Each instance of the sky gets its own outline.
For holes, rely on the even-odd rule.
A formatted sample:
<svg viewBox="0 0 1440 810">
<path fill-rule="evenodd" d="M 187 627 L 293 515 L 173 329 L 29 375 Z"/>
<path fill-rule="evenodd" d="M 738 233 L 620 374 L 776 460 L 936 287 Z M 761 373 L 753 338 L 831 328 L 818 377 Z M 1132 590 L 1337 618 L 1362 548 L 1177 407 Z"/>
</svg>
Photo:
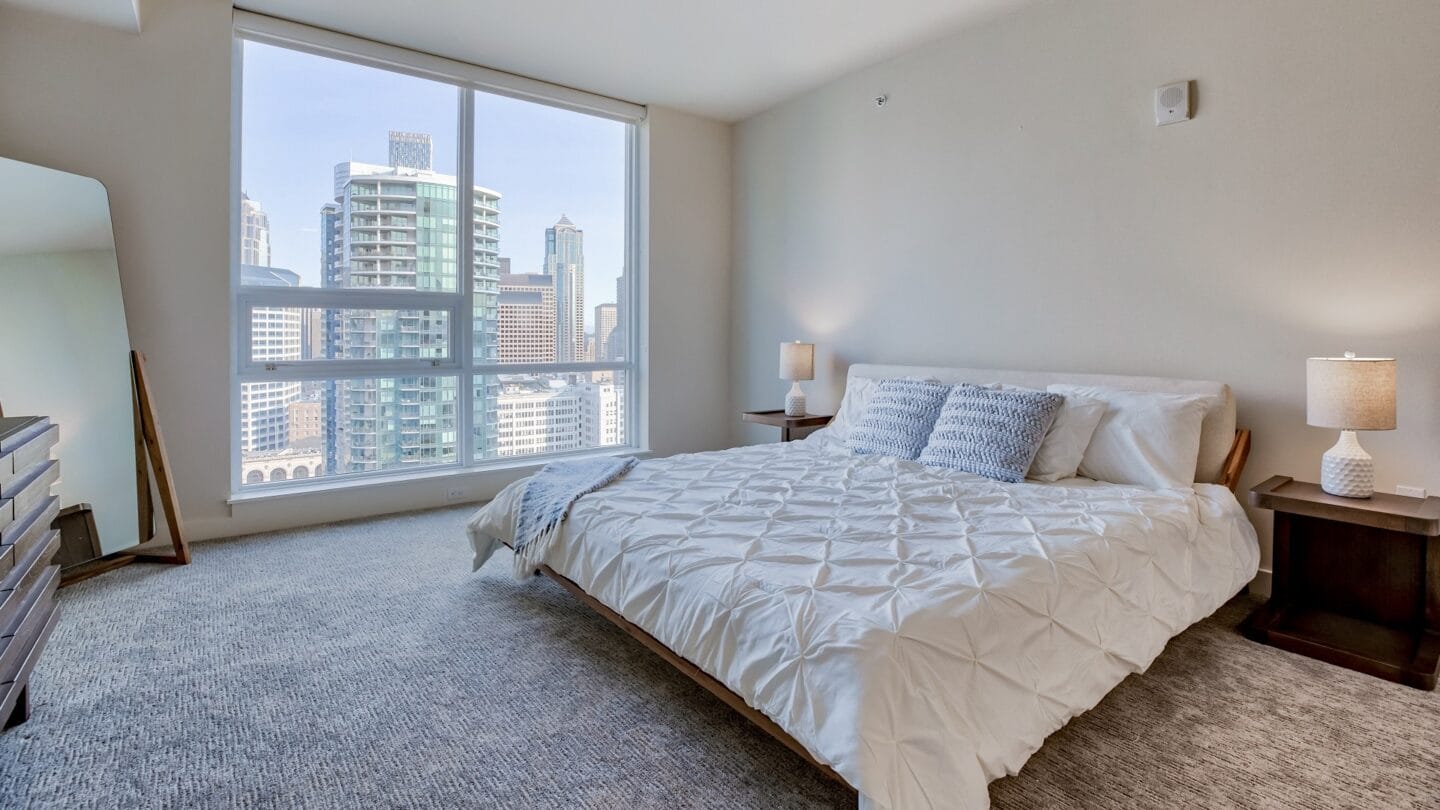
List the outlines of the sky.
<svg viewBox="0 0 1440 810">
<path fill-rule="evenodd" d="M 351 160 L 387 165 L 389 130 L 430 133 L 435 172 L 456 173 L 459 89 L 444 84 L 247 41 L 244 46 L 241 189 L 264 209 L 269 219 L 273 266 L 298 272 L 303 286 L 319 286 L 321 244 L 318 224 L 321 205 L 334 200 L 334 164 Z M 512 272 L 542 272 L 545 230 L 564 215 L 584 231 L 586 324 L 593 327 L 594 305 L 615 300 L 615 282 L 624 264 L 625 124 L 500 96 L 476 92 L 475 184 L 501 193 L 499 255 L 512 259 Z"/>
</svg>

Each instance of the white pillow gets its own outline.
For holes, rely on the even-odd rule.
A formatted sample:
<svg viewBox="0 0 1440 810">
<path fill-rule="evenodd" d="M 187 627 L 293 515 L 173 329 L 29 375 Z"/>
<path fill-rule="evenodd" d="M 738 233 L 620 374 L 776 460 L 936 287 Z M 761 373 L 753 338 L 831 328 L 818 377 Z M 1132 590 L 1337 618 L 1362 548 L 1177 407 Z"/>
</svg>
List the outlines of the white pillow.
<svg viewBox="0 0 1440 810">
<path fill-rule="evenodd" d="M 1065 393 L 1065 401 L 1046 434 L 1026 477 L 1032 480 L 1052 482 L 1075 476 L 1094 433 L 1108 407 L 1106 401 Z"/>
<path fill-rule="evenodd" d="M 1188 395 L 1130 391 L 1119 389 L 1055 384 L 1047 387 L 1050 392 L 1102 400 L 1107 407 L 1083 455 L 1078 471 L 1080 475 L 1097 480 L 1155 488 L 1189 488 L 1194 483 L 1200 444 L 1201 424 L 1213 397 L 1206 395 Z"/>
<path fill-rule="evenodd" d="M 841 442 L 845 442 L 851 429 L 859 423 L 879 381 L 873 378 L 863 377 L 850 377 L 835 415 L 826 428 L 827 435 Z"/>
</svg>

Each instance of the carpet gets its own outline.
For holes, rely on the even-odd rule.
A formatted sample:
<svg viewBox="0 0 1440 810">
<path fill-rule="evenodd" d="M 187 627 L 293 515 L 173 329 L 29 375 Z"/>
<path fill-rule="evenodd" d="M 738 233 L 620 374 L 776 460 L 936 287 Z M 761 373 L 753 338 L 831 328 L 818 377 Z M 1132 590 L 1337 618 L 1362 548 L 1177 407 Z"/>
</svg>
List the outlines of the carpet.
<svg viewBox="0 0 1440 810">
<path fill-rule="evenodd" d="M 826 808 L 846 805 L 846 793 L 545 578 L 513 582 L 506 552 L 472 575 L 462 527 L 472 508 L 455 508 L 197 544 L 189 568 L 133 565 L 61 591 L 64 615 L 34 676 L 32 721 L 0 736 L 0 803 L 6 807 L 367 808 Z M 1250 643 L 1232 629 L 1253 603 L 1241 598 L 1176 639 L 1146 675 L 1130 677 L 1097 707 L 1055 734 L 1019 775 L 991 785 L 995 807 L 1440 807 L 1440 698 Z"/>
</svg>

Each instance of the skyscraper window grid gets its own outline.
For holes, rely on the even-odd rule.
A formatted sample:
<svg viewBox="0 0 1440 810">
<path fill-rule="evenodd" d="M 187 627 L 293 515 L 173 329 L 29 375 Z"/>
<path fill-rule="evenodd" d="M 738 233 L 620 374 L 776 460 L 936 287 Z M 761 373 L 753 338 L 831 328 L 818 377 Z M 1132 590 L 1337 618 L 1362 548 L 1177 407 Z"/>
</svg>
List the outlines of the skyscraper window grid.
<svg viewBox="0 0 1440 810">
<path fill-rule="evenodd" d="M 508 232 L 506 192 L 481 185 L 480 179 L 441 173 L 447 157 L 429 133 L 380 120 L 375 136 L 380 148 L 334 164 L 332 194 L 313 203 L 311 237 L 319 252 L 314 273 L 283 290 L 239 285 L 236 322 L 242 333 L 237 389 L 277 380 L 288 386 L 279 419 L 306 419 L 294 429 L 295 442 L 264 452 L 237 450 L 236 489 L 332 475 L 368 475 L 447 465 L 476 466 L 489 459 L 551 455 L 636 444 L 630 403 L 638 373 L 631 351 L 608 349 L 586 357 L 585 346 L 602 346 L 629 332 L 610 320 L 635 308 L 632 301 L 606 301 L 608 290 L 626 291 L 625 274 L 634 259 L 634 182 L 637 154 L 634 121 L 604 122 L 617 127 L 614 174 L 623 178 L 615 198 L 623 255 L 598 282 L 596 321 L 586 319 L 584 222 L 572 221 L 565 206 L 554 206 L 547 226 L 524 235 Z M 275 310 L 303 325 L 277 360 L 265 356 L 255 314 Z M 545 253 L 524 267 L 526 279 L 502 277 L 500 253 L 526 238 L 539 242 L 543 235 Z M 460 85 L 455 113 L 474 128 L 506 123 L 465 115 L 485 93 Z M 254 215 L 243 218 L 242 245 L 268 244 L 270 222 L 258 229 Z M 256 192 L 242 200 L 241 209 L 265 215 Z M 481 167 L 463 152 L 454 159 L 460 168 Z M 273 45 L 246 41 L 243 54 Z M 534 424 L 540 411 L 553 414 L 544 425 Z M 386 163 L 364 163 L 370 155 L 383 156 Z M 457 194 L 468 179 L 472 194 Z M 468 346 L 460 342 L 469 322 Z"/>
</svg>

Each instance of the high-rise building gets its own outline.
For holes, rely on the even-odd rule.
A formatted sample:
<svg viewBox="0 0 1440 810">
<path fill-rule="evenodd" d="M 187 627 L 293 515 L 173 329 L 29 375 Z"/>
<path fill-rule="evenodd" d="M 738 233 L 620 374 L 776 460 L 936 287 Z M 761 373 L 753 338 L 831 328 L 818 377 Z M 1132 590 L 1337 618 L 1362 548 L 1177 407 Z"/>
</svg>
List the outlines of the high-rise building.
<svg viewBox="0 0 1440 810">
<path fill-rule="evenodd" d="M 623 360 L 628 352 L 627 347 L 628 336 L 626 329 L 626 321 L 628 290 L 626 277 L 623 273 L 616 279 L 616 323 L 608 338 L 608 351 L 610 355 L 607 359 L 614 360 Z"/>
<path fill-rule="evenodd" d="M 556 334 L 558 362 L 582 362 L 585 356 L 583 231 L 577 227 L 563 214 L 557 223 L 546 230 L 545 273 L 555 278 L 556 300 Z"/>
<path fill-rule="evenodd" d="M 316 400 L 302 400 L 291 403 L 288 407 L 289 439 L 291 447 L 304 446 L 313 447 L 324 439 L 323 403 Z"/>
<path fill-rule="evenodd" d="M 614 347 L 612 337 L 618 322 L 618 311 L 616 303 L 605 303 L 595 306 L 595 360 L 606 361 L 615 360 Z"/>
<path fill-rule="evenodd" d="M 502 363 L 539 363 L 554 362 L 556 358 L 556 303 L 554 277 L 542 274 L 502 274 L 499 278 L 497 360 Z M 509 261 L 501 259 L 502 271 Z"/>
<path fill-rule="evenodd" d="M 241 385 L 241 451 L 250 454 L 277 452 L 289 444 L 288 406 L 300 398 L 301 384 L 297 382 L 273 382 L 245 383 Z M 300 309 L 257 307 L 251 310 L 250 350 L 253 360 L 260 362 L 301 360 L 303 339 Z M 242 264 L 241 269 L 241 284 L 248 286 L 299 286 L 299 275 L 285 269 Z"/>
<path fill-rule="evenodd" d="M 582 449 L 582 404 L 573 387 L 520 376 L 502 382 L 497 404 L 497 431 L 496 456 L 505 457 L 572 451 Z"/>
<path fill-rule="evenodd" d="M 300 396 L 300 384 L 291 382 L 247 383 L 241 385 L 241 450 L 251 454 L 273 452 L 284 448 L 288 441 L 287 407 Z M 252 286 L 298 286 L 299 276 L 288 270 L 272 268 L 268 217 L 261 204 L 242 193 L 240 245 L 241 284 Z M 251 311 L 251 351 L 256 361 L 300 360 L 303 350 L 299 310 L 262 307 Z"/>
<path fill-rule="evenodd" d="M 352 161 L 335 166 L 335 207 L 322 209 L 322 226 L 331 214 L 339 216 L 329 244 L 324 245 L 333 264 L 326 268 L 327 286 L 454 291 L 459 289 L 457 178 L 404 164 L 428 162 L 428 136 L 423 136 L 426 160 L 395 152 L 397 141 L 392 132 L 392 153 L 402 165 L 382 166 Z M 327 427 L 326 448 L 328 468 L 340 474 L 455 461 L 459 379 L 452 374 L 336 382 L 328 397 L 335 412 Z M 418 359 L 447 356 L 451 331 L 443 313 L 417 310 L 345 310 L 333 330 L 327 351 L 333 357 Z M 476 362 L 494 362 L 497 357 L 499 193 L 476 186 L 473 190 L 474 356 Z M 476 379 L 474 441 L 477 457 L 494 454 L 493 411 L 498 385 L 483 377 Z M 401 137 L 402 152 L 423 138 Z"/>
<path fill-rule="evenodd" d="M 503 380 L 498 400 L 498 430 L 495 454 L 502 457 L 564 452 L 588 448 L 619 445 L 624 439 L 623 397 L 616 385 L 588 383 L 568 384 L 518 376 Z"/>
<path fill-rule="evenodd" d="M 261 267 L 270 267 L 271 258 L 268 217 L 261 206 L 242 192 L 241 207 L 241 225 L 240 264 Z"/>
<path fill-rule="evenodd" d="M 602 447 L 622 444 L 624 440 L 624 399 L 622 389 L 612 382 L 590 382 L 574 386 L 579 396 L 581 407 L 582 447 Z"/>
<path fill-rule="evenodd" d="M 345 262 L 344 256 L 345 234 L 345 222 L 342 206 L 334 201 L 321 206 L 320 221 L 322 287 L 330 288 L 343 286 Z M 324 438 L 324 468 L 331 471 L 339 471 L 338 460 L 339 419 L 338 404 L 340 383 L 328 379 L 321 384 L 322 419 L 326 428 Z M 326 309 L 321 319 L 320 357 L 333 358 L 337 356 L 341 338 L 342 313 L 335 309 Z"/>
<path fill-rule="evenodd" d="M 325 349 L 326 319 L 327 311 L 319 309 L 307 309 L 300 310 L 302 337 L 302 345 L 301 358 L 307 360 L 325 359 Z"/>
<path fill-rule="evenodd" d="M 389 166 L 397 168 L 405 168 L 428 172 L 433 169 L 432 162 L 433 149 L 431 136 L 427 133 L 418 133 L 389 131 Z"/>
</svg>

